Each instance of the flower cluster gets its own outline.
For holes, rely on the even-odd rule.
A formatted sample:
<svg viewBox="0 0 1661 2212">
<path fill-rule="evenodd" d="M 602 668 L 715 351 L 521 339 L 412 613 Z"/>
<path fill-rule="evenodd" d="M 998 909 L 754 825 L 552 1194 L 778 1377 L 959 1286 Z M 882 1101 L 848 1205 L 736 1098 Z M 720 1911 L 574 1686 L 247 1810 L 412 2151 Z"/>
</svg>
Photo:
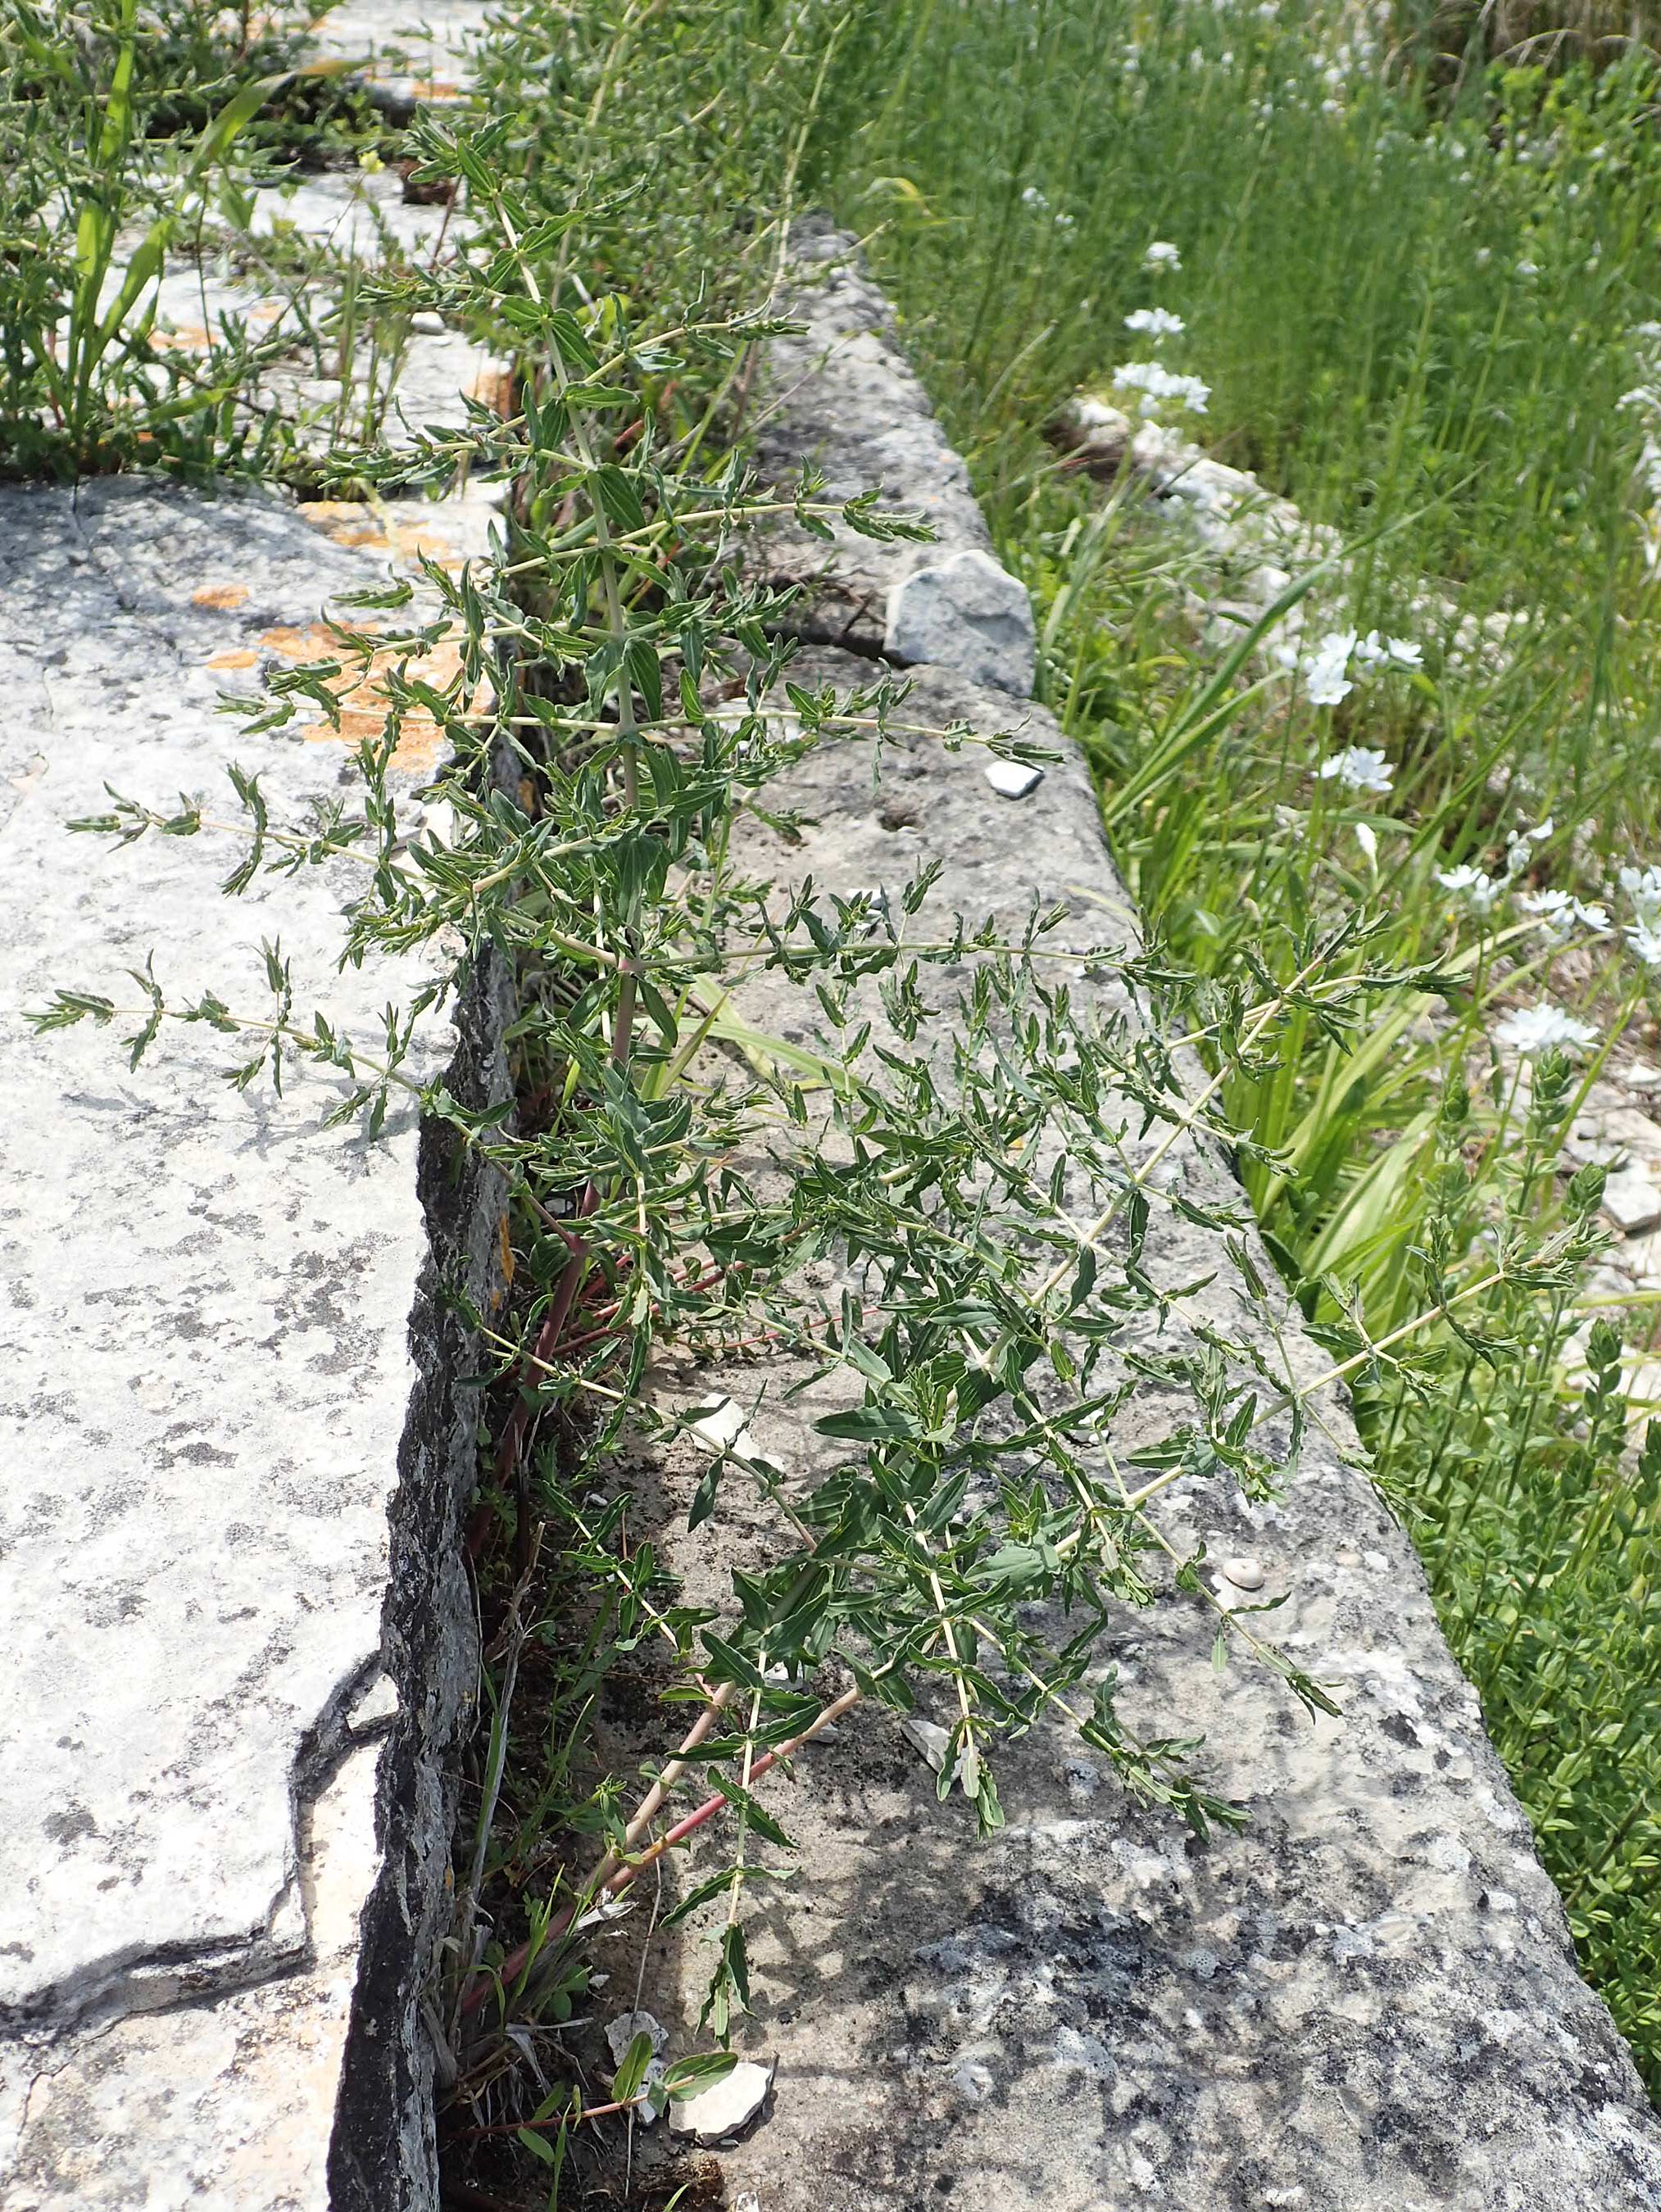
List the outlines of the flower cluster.
<svg viewBox="0 0 1661 2212">
<path fill-rule="evenodd" d="M 1505 880 L 1494 878 L 1487 872 L 1469 864 L 1462 864 L 1451 869 L 1437 872 L 1436 881 L 1480 918 L 1489 915 L 1506 889 Z"/>
<path fill-rule="evenodd" d="M 1200 378 L 1170 369 L 1158 358 L 1123 362 L 1114 371 L 1112 383 L 1119 392 L 1137 394 L 1137 413 L 1143 420 L 1157 420 L 1162 405 L 1168 404 L 1197 415 L 1208 412 L 1211 388 Z M 1135 309 L 1123 318 L 1126 330 L 1156 341 L 1180 337 L 1187 328 L 1183 316 L 1164 307 L 1152 307 Z M 1176 270 L 1182 265 L 1177 248 L 1169 241 L 1155 240 L 1145 250 L 1143 267 L 1157 275 Z"/>
<path fill-rule="evenodd" d="M 1608 937 L 1610 928 L 1609 913 L 1601 903 L 1585 903 L 1568 892 L 1558 889 L 1519 896 L 1517 903 L 1522 910 L 1537 919 L 1556 942 L 1566 942 L 1577 925 L 1584 926 L 1595 937 Z"/>
<path fill-rule="evenodd" d="M 1390 790 L 1393 770 L 1382 750 L 1352 745 L 1323 760 L 1318 771 L 1321 781 L 1337 781 L 1346 788 L 1360 793 L 1387 793 Z"/>
<path fill-rule="evenodd" d="M 1145 418 L 1155 416 L 1162 402 L 1172 401 L 1195 413 L 1207 412 L 1210 387 L 1196 376 L 1169 371 L 1156 361 L 1125 362 L 1115 369 L 1112 380 L 1115 389 L 1141 394 L 1138 410 Z"/>
<path fill-rule="evenodd" d="M 1652 864 L 1641 870 L 1629 866 L 1620 869 L 1619 882 L 1633 908 L 1634 920 L 1625 927 L 1623 933 L 1628 947 L 1645 967 L 1661 969 L 1661 866 Z"/>
<path fill-rule="evenodd" d="M 1531 1007 L 1516 1009 L 1502 1019 L 1494 1032 L 1495 1042 L 1524 1057 L 1535 1057 L 1554 1050 L 1574 1050 L 1583 1048 L 1592 1042 L 1596 1034 L 1592 1027 L 1548 1001 Z"/>
<path fill-rule="evenodd" d="M 1305 689 L 1311 705 L 1335 706 L 1355 688 L 1350 674 L 1351 665 L 1367 670 L 1391 663 L 1414 669 L 1422 665 L 1422 650 L 1415 641 L 1384 636 L 1375 629 L 1361 638 L 1354 629 L 1327 633 L 1316 646 L 1306 672 Z M 1279 650 L 1283 665 L 1295 665 L 1299 656 L 1299 644 L 1293 641 Z"/>
</svg>

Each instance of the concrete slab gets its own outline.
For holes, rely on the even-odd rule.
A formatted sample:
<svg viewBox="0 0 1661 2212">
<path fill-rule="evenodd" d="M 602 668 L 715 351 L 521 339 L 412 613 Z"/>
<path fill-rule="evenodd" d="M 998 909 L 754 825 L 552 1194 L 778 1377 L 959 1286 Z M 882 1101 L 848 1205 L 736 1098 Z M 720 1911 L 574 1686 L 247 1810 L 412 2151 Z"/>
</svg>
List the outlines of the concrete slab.
<svg viewBox="0 0 1661 2212">
<path fill-rule="evenodd" d="M 1339 1698 L 1342 1720 L 1311 1720 L 1267 1672 L 1211 1664 L 1215 1617 L 1194 1596 L 1126 1613 L 1100 1656 L 1118 1668 L 1127 1723 L 1150 1734 L 1203 1734 L 1202 1783 L 1250 1808 L 1250 1826 L 1202 1844 L 1174 1820 L 1138 1810 L 1071 1732 L 1038 1727 L 999 1761 L 1007 1828 L 978 1846 L 960 1799 L 939 1806 L 923 1756 L 891 1716 L 857 1707 L 769 1798 L 801 1846 L 788 1885 L 763 1890 L 748 1920 L 752 2014 L 739 2045 L 777 2067 L 771 2112 L 746 2142 L 716 2152 L 725 2200 L 782 2212 L 906 2212 L 942 2203 L 968 2212 L 1130 2212 L 1164 2203 L 1197 2212 L 1549 2212 L 1661 2209 L 1661 2129 L 1604 2005 L 1579 1978 L 1561 1906 L 1437 1620 L 1415 1553 L 1360 1473 L 1348 1408 L 1330 1389 L 1279 1503 L 1250 1504 L 1227 1485 L 1184 1479 L 1162 1509 L 1181 1552 L 1199 1537 L 1263 1601 L 1284 1600 L 1266 1632 Z M 1062 757 L 1016 805 L 988 786 L 982 754 L 899 743 L 876 789 L 863 745 L 822 746 L 773 788 L 769 802 L 808 824 L 797 842 L 749 823 L 733 853 L 745 874 L 843 893 L 942 871 L 923 915 L 1022 925 L 1035 902 L 1065 909 L 1075 1000 L 1127 1011 L 1088 951 L 1130 941 L 1135 921 L 1104 847 L 1086 765 L 1042 708 L 1027 708 L 1023 726 Z M 952 526 L 956 494 L 915 413 L 925 403 L 876 337 L 813 370 L 818 422 L 788 413 L 800 366 L 788 346 L 776 364 L 796 447 L 843 458 L 879 434 L 862 412 L 881 393 L 887 495 L 921 504 L 940 481 Z M 1173 1351 L 1207 1328 L 1311 1383 L 1327 1364 L 1284 1295 L 1267 1314 L 1238 1292 L 1218 1232 L 1155 1207 L 1144 1263 L 1174 1293 L 1171 1318 L 1142 1348 Z M 760 1504 L 686 1533 L 706 1455 L 690 1439 L 618 1466 L 637 1541 L 648 1531 L 692 1603 L 728 1601 L 730 1570 L 771 1563 L 775 1534 Z M 846 1456 L 812 1425 L 844 1392 L 835 1377 L 786 1402 L 806 1363 L 751 1355 L 660 1375 L 662 1402 L 682 1407 L 726 1394 L 794 1495 Z M 606 1965 L 668 2027 L 667 2060 L 696 2048 L 710 1932 L 696 1918 L 666 1935 L 625 1926 Z M 980 641 L 967 630 L 914 674 L 908 722 L 1007 727 L 1010 698 L 963 679 Z M 846 542 L 805 629 L 877 603 L 896 556 Z M 1165 1163 L 1180 1194 L 1209 1207 L 1242 1200 L 1225 1161 L 1186 1142 Z M 761 972 L 739 994 L 746 1021 L 810 1042 L 799 991 Z M 1120 1416 L 1115 1449 L 1134 1451 L 1183 1415 L 1179 1397 L 1147 1386 Z M 808 687 L 868 679 L 869 659 L 816 648 L 792 672 Z M 673 1866 L 662 1909 L 725 1861 L 713 1834 Z M 888 1029 L 875 983 L 851 994 L 879 1041 L 913 1054 Z M 819 235 L 816 291 L 862 286 L 857 270 L 823 282 L 836 243 Z M 835 1305 L 837 1277 L 819 1261 L 803 1290 Z M 636 2172 L 666 2148 L 636 2136 Z M 957 977 L 924 981 L 946 1012 Z M 1068 1188 L 1074 1218 L 1097 1212 L 1087 1191 Z M 882 649 L 861 617 L 844 633 Z"/>
<path fill-rule="evenodd" d="M 298 999 L 368 1039 L 430 971 L 411 959 L 337 974 L 343 910 L 362 872 L 346 860 L 228 900 L 228 842 L 148 838 L 117 852 L 66 829 L 120 792 L 165 802 L 183 791 L 234 817 L 225 763 L 259 769 L 273 820 L 304 820 L 351 775 L 344 745 L 322 722 L 249 742 L 217 708 L 221 689 L 316 652 L 320 618 L 340 593 L 385 575 L 379 550 L 341 545 L 280 499 L 113 482 L 0 496 L 0 1127 L 4 1128 L 0 1516 L 9 1622 L 0 1726 L 4 1863 L 14 1869 L 0 1944 L 0 2030 L 8 2039 L 0 2171 L 16 2176 L 6 2205 L 319 2203 L 353 2010 L 369 2002 L 362 1909 L 395 1923 L 380 2026 L 408 2080 L 378 2118 L 402 2142 L 362 2148 L 429 2167 L 431 2126 L 414 2004 L 449 1844 L 444 1763 L 472 1684 L 455 1521 L 472 1479 L 472 1401 L 455 1395 L 456 1329 L 435 1303 L 441 1272 L 488 1286 L 500 1201 L 477 1175 L 430 1211 L 439 1166 L 413 1103 L 396 1104 L 380 1138 L 319 1130 L 340 1081 L 294 1071 L 281 1100 L 225 1082 L 243 1048 L 207 1030 L 173 1028 L 136 1070 L 91 1027 L 36 1036 L 24 1018 L 64 984 L 139 1003 L 129 970 L 154 967 L 171 996 L 215 990 L 240 1013 L 265 1014 L 262 942 L 280 938 Z M 452 1004 L 421 1024 L 411 1072 L 492 1079 L 477 1012 Z M 393 779 L 406 800 L 439 765 L 420 744 Z"/>
</svg>

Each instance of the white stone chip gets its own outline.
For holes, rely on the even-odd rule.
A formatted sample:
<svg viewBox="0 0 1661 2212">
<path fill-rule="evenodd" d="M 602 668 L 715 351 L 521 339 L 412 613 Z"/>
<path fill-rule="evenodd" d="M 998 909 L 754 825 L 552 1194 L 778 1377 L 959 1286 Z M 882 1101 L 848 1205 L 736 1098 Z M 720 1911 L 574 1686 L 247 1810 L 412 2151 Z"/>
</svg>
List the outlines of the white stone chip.
<svg viewBox="0 0 1661 2212">
<path fill-rule="evenodd" d="M 1254 1558 L 1238 1555 L 1226 1558 L 1222 1563 L 1222 1574 L 1229 1582 L 1243 1590 L 1254 1591 L 1262 1588 L 1266 1578 L 1263 1565 Z"/>
<path fill-rule="evenodd" d="M 439 336 L 445 334 L 447 327 L 443 316 L 435 310 L 418 310 L 410 319 L 410 329 L 419 335 Z"/>
<path fill-rule="evenodd" d="M 987 782 L 1001 796 L 1013 799 L 1024 798 L 1035 789 L 1043 780 L 1044 771 L 1035 766 L 996 759 L 988 765 L 984 772 Z"/>
<path fill-rule="evenodd" d="M 668 2108 L 671 2132 L 693 2137 L 700 2146 L 709 2148 L 733 2138 L 752 2124 L 760 2114 L 772 2087 L 774 2069 L 749 2061 L 741 2061 L 726 2078 L 688 2099 L 674 2099 Z"/>
</svg>

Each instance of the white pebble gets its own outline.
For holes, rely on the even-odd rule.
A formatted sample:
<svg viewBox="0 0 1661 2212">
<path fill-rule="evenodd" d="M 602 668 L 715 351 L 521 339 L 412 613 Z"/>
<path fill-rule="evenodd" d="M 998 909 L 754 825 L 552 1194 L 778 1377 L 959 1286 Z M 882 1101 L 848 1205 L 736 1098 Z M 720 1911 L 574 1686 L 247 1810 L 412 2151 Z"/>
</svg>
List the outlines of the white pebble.
<svg viewBox="0 0 1661 2212">
<path fill-rule="evenodd" d="M 672 2100 L 670 2106 L 670 2124 L 672 2133 L 693 2136 L 700 2144 L 709 2148 L 748 2126 L 763 2107 L 772 2085 L 773 2069 L 748 2061 L 741 2061 L 725 2079 L 689 2099 Z"/>
<path fill-rule="evenodd" d="M 1253 1591 L 1262 1588 L 1265 1579 L 1265 1571 L 1260 1562 L 1250 1557 L 1234 1556 L 1224 1559 L 1221 1572 L 1228 1581 L 1241 1589 Z"/>
<path fill-rule="evenodd" d="M 1013 799 L 1019 799 L 1029 794 L 1043 781 L 1043 772 L 1040 768 L 998 759 L 988 765 L 984 772 L 987 781 L 1000 795 Z"/>
</svg>

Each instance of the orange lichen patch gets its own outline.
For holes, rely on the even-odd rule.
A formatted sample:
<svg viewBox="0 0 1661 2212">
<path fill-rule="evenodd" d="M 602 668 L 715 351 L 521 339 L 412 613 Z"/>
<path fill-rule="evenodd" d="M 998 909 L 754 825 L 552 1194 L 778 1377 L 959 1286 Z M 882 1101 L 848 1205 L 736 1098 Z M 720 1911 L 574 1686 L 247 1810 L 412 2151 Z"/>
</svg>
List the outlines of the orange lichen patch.
<svg viewBox="0 0 1661 2212">
<path fill-rule="evenodd" d="M 470 387 L 467 395 L 505 417 L 510 410 L 512 396 L 512 378 L 510 371 L 492 367 L 482 372 Z"/>
<path fill-rule="evenodd" d="M 338 659 L 342 648 L 334 633 L 327 624 L 317 623 L 301 629 L 282 624 L 260 634 L 259 643 L 295 662 Z M 358 625 L 362 631 L 373 631 L 377 626 L 371 622 Z"/>
<path fill-rule="evenodd" d="M 234 582 L 214 585 L 204 585 L 192 593 L 192 604 L 202 607 L 228 611 L 242 605 L 249 597 L 248 587 Z"/>
<path fill-rule="evenodd" d="M 258 665 L 259 655 L 252 650 L 243 648 L 235 648 L 221 652 L 210 659 L 205 665 L 208 668 L 215 670 L 245 670 Z"/>
<path fill-rule="evenodd" d="M 385 549 L 388 543 L 386 533 L 371 510 L 359 503 L 333 501 L 301 501 L 296 511 L 307 524 L 319 530 L 334 543 L 347 547 Z"/>
<path fill-rule="evenodd" d="M 505 1212 L 499 1217 L 499 1241 L 502 1271 L 508 1283 L 511 1285 L 514 1272 L 514 1258 L 511 1240 L 509 1218 Z"/>
<path fill-rule="evenodd" d="M 423 526 L 402 525 L 393 526 L 392 538 L 396 550 L 403 556 L 412 559 L 423 555 L 446 568 L 459 568 L 461 558 L 455 553 L 451 541 L 441 532 Z"/>
<path fill-rule="evenodd" d="M 390 648 L 374 655 L 367 668 L 355 669 L 332 681 L 330 687 L 339 703 L 338 727 L 323 720 L 304 732 L 310 743 L 343 743 L 354 747 L 381 734 L 391 703 L 386 681 L 388 672 L 398 667 L 407 679 L 423 682 L 440 693 L 450 690 L 461 672 L 460 650 L 457 644 L 446 639 L 423 654 L 405 656 Z M 447 757 L 447 738 L 437 719 L 418 706 L 405 710 L 392 762 L 393 768 L 423 777 L 435 773 Z"/>
</svg>

